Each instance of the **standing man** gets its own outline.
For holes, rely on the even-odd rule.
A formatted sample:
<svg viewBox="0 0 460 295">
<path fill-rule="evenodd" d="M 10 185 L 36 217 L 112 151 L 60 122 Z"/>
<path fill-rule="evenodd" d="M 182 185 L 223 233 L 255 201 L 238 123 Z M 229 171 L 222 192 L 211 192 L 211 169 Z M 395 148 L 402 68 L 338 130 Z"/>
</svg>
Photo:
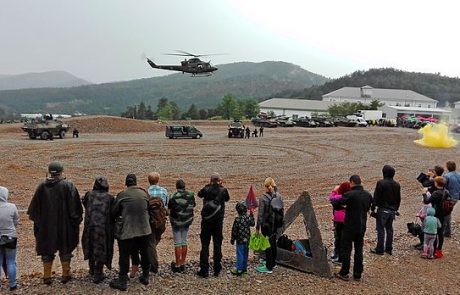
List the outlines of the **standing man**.
<svg viewBox="0 0 460 295">
<path fill-rule="evenodd" d="M 368 191 L 364 190 L 361 184 L 361 178 L 357 175 L 352 175 L 350 178 L 350 182 L 351 190 L 344 194 L 341 199 L 332 201 L 334 208 L 338 210 L 342 209 L 345 205 L 346 215 L 342 233 L 341 250 L 342 266 L 340 272 L 335 275 L 342 280 L 349 281 L 350 259 L 353 243 L 354 245 L 354 256 L 353 277 L 355 281 L 360 281 L 363 270 L 363 250 L 364 236 L 366 231 L 367 215 L 372 203 L 372 196 Z"/>
<path fill-rule="evenodd" d="M 167 191 L 165 188 L 158 185 L 160 178 L 160 174 L 157 172 L 151 172 L 148 176 L 148 180 L 150 184 L 148 191 L 150 197 L 150 201 L 154 204 L 155 198 L 162 200 L 163 208 L 157 208 L 156 213 L 159 217 L 155 219 L 161 219 L 161 225 L 158 229 L 152 228 L 152 233 L 149 239 L 149 251 L 151 268 L 151 272 L 158 273 L 158 269 L 159 265 L 158 261 L 157 246 L 161 240 L 161 236 L 165 230 L 166 220 L 166 214 L 162 214 L 159 212 L 168 207 L 169 200 L 169 196 Z"/>
<path fill-rule="evenodd" d="M 249 127 L 246 127 L 245 132 L 246 133 L 245 137 L 249 139 L 250 137 L 250 132 L 251 134 L 250 129 Z"/>
<path fill-rule="evenodd" d="M 372 216 L 376 216 L 377 244 L 376 248 L 371 249 L 371 253 L 379 255 L 383 255 L 384 252 L 392 256 L 393 245 L 392 247 L 393 239 L 393 222 L 399 210 L 401 199 L 400 184 L 393 179 L 395 174 L 395 169 L 389 165 L 385 165 L 382 170 L 383 175 L 383 179 L 378 181 L 375 188 L 372 209 Z M 378 207 L 376 214 L 375 212 L 375 208 Z"/>
<path fill-rule="evenodd" d="M 51 175 L 46 180 L 39 184 L 32 199 L 27 212 L 30 218 L 34 223 L 34 233 L 36 244 L 36 249 L 37 255 L 41 256 L 44 270 L 43 279 L 43 283 L 48 285 L 52 283 L 51 275 L 52 267 L 56 252 L 59 251 L 59 255 L 62 266 L 62 277 L 61 282 L 66 283 L 71 279 L 70 272 L 70 264 L 73 250 L 77 247 L 79 239 L 79 226 L 82 220 L 83 211 L 79 194 L 73 183 L 65 179 L 62 175 L 64 168 L 60 162 L 51 162 L 48 167 L 48 171 Z"/>
<path fill-rule="evenodd" d="M 446 181 L 446 185 L 445 187 L 450 194 L 451 198 L 454 203 L 454 207 L 459 198 L 460 194 L 460 173 L 456 171 L 456 163 L 453 161 L 449 161 L 445 164 L 448 171 L 444 177 Z M 451 214 L 444 217 L 444 237 L 451 237 Z"/>
<path fill-rule="evenodd" d="M 218 173 L 213 173 L 210 178 L 210 182 L 198 192 L 198 197 L 203 198 L 203 207 L 201 213 L 201 218 L 202 216 L 200 238 L 201 242 L 200 263 L 200 269 L 197 274 L 199 276 L 205 278 L 209 276 L 209 246 L 212 237 L 213 240 L 213 258 L 214 263 L 213 268 L 214 272 L 214 276 L 218 276 L 222 268 L 221 264 L 222 254 L 221 248 L 223 239 L 223 225 L 225 210 L 225 203 L 230 199 L 228 191 L 222 184 L 222 179 Z"/>
<path fill-rule="evenodd" d="M 263 133 L 264 129 L 262 125 L 259 129 L 259 136 L 262 137 L 263 137 Z"/>
<path fill-rule="evenodd" d="M 149 196 L 145 190 L 137 186 L 137 179 L 135 174 L 128 174 L 125 181 L 126 189 L 118 194 L 112 208 L 112 214 L 115 218 L 115 236 L 118 240 L 119 254 L 119 277 L 110 282 L 110 287 L 116 289 L 123 291 L 127 291 L 127 285 L 129 266 L 129 258 L 131 253 L 141 253 L 141 264 L 143 272 L 139 279 L 142 284 L 149 285 L 149 272 L 148 243 L 151 230 L 149 220 Z"/>
</svg>

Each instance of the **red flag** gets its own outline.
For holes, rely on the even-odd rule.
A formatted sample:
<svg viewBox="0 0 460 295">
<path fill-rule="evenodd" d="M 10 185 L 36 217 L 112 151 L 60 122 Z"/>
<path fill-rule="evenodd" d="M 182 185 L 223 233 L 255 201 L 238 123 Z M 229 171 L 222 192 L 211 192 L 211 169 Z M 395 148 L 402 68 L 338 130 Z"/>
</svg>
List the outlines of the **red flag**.
<svg viewBox="0 0 460 295">
<path fill-rule="evenodd" d="M 248 209 L 252 211 L 253 210 L 258 207 L 258 204 L 254 190 L 252 184 L 249 189 L 249 191 L 246 198 L 246 205 Z"/>
</svg>

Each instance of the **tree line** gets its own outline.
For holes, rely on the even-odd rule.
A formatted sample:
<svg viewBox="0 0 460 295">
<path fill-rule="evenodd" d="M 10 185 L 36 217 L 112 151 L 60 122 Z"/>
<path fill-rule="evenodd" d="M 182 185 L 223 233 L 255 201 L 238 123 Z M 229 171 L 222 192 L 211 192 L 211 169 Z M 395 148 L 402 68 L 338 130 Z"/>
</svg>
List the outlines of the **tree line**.
<svg viewBox="0 0 460 295">
<path fill-rule="evenodd" d="M 143 101 L 138 105 L 128 106 L 125 112 L 121 113 L 121 117 L 131 118 L 143 120 L 184 120 L 188 119 L 195 120 L 218 119 L 236 119 L 251 118 L 256 116 L 260 113 L 260 108 L 257 100 L 252 98 L 238 99 L 231 94 L 226 94 L 216 108 L 199 108 L 193 103 L 184 113 L 175 102 L 170 101 L 166 98 L 161 98 L 158 103 L 155 112 L 150 105 L 146 105 Z"/>
<path fill-rule="evenodd" d="M 344 116 L 351 115 L 357 113 L 358 110 L 377 110 L 379 106 L 380 107 L 384 105 L 384 103 L 383 103 L 378 100 L 374 100 L 369 104 L 365 104 L 361 102 L 349 102 L 337 103 L 332 105 L 328 108 L 328 112 L 330 116 L 334 117 L 339 116 Z"/>
</svg>

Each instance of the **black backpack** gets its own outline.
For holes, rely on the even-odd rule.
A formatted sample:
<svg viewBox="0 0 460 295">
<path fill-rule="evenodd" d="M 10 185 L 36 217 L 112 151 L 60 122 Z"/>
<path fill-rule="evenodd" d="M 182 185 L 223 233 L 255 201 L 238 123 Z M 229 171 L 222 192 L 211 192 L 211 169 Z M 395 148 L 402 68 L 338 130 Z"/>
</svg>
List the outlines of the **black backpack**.
<svg viewBox="0 0 460 295">
<path fill-rule="evenodd" d="M 450 193 L 446 190 L 445 189 L 443 196 L 441 204 L 441 216 L 446 216 L 450 215 L 453 210 L 454 206 L 454 202 L 451 197 Z"/>
<path fill-rule="evenodd" d="M 283 226 L 284 215 L 284 211 L 283 209 L 273 208 L 272 203 L 272 201 L 275 197 L 268 196 L 269 200 L 269 206 L 268 206 L 265 219 L 268 226 L 274 230 L 272 231 L 276 231 Z"/>
</svg>

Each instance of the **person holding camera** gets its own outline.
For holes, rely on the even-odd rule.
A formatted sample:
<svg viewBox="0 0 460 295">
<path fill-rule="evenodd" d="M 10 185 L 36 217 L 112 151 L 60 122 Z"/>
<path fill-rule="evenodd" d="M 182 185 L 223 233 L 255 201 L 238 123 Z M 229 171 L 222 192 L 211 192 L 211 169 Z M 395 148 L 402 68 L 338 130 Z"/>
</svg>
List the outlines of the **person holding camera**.
<svg viewBox="0 0 460 295">
<path fill-rule="evenodd" d="M 384 179 L 378 181 L 374 193 L 372 209 L 372 216 L 376 218 L 377 242 L 376 248 L 371 249 L 371 253 L 379 255 L 383 255 L 384 252 L 392 256 L 393 244 L 393 222 L 396 215 L 399 215 L 398 211 L 400 206 L 401 199 L 400 184 L 393 179 L 395 174 L 395 169 L 389 165 L 385 165 L 382 170 Z M 378 208 L 376 214 L 375 212 L 376 206 Z"/>
<path fill-rule="evenodd" d="M 451 196 L 453 203 L 454 207 L 459 199 L 460 195 L 460 173 L 456 171 L 456 163 L 453 161 L 449 161 L 445 164 L 448 171 L 444 176 L 446 183 L 446 188 L 449 192 Z M 444 222 L 444 237 L 451 237 L 451 213 L 445 217 Z"/>
<path fill-rule="evenodd" d="M 198 276 L 205 278 L 209 276 L 209 248 L 211 237 L 213 240 L 213 246 L 214 250 L 213 254 L 214 258 L 214 263 L 213 268 L 215 277 L 219 276 L 219 274 L 222 268 L 221 261 L 222 257 L 223 225 L 225 210 L 225 202 L 228 202 L 230 198 L 228 191 L 222 184 L 222 177 L 217 173 L 213 173 L 210 178 L 210 182 L 198 192 L 198 197 L 203 199 L 203 207 L 201 213 L 201 218 L 202 216 L 200 238 L 201 242 L 200 263 L 200 269 L 197 273 Z"/>
</svg>

